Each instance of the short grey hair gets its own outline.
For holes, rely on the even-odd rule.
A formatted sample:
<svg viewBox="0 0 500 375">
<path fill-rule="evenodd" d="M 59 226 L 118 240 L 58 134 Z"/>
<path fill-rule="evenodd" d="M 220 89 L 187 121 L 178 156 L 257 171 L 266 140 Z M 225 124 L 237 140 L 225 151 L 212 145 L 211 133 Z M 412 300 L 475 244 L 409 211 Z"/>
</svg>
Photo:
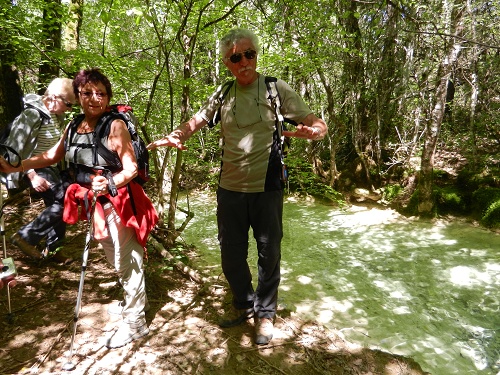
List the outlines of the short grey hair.
<svg viewBox="0 0 500 375">
<path fill-rule="evenodd" d="M 76 99 L 73 90 L 73 85 L 72 87 L 73 80 L 68 78 L 55 78 L 48 86 L 43 96 L 48 96 L 52 95 L 59 96 L 69 103 L 74 104 L 76 103 Z"/>
<path fill-rule="evenodd" d="M 260 47 L 258 38 L 252 31 L 245 29 L 240 28 L 236 28 L 231 30 L 230 32 L 221 39 L 219 49 L 222 57 L 224 58 L 229 50 L 242 39 L 249 39 L 258 54 L 260 51 Z"/>
</svg>

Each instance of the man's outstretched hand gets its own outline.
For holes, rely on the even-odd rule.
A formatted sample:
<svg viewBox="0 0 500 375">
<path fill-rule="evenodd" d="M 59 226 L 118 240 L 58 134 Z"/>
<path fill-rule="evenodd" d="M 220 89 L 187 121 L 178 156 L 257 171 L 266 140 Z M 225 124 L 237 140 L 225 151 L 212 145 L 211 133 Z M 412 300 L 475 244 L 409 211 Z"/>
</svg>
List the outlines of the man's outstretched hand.
<svg viewBox="0 0 500 375">
<path fill-rule="evenodd" d="M 147 145 L 147 149 L 150 150 L 156 149 L 158 147 L 162 147 L 164 146 L 177 148 L 181 150 L 187 150 L 187 148 L 177 137 L 170 135 L 165 136 L 167 137 L 162 138 L 151 143 Z"/>
</svg>

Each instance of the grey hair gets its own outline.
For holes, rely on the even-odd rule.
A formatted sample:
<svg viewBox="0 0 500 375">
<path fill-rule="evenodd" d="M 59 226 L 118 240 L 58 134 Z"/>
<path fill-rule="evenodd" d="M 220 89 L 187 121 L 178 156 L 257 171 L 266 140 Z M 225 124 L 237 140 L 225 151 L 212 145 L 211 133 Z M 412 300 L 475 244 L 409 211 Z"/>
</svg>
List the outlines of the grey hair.
<svg viewBox="0 0 500 375">
<path fill-rule="evenodd" d="M 72 87 L 73 80 L 68 78 L 55 78 L 48 86 L 43 96 L 48 96 L 52 95 L 61 96 L 63 99 L 72 104 L 76 104 L 76 99 L 73 90 L 73 85 Z"/>
<path fill-rule="evenodd" d="M 228 51 L 236 44 L 243 39 L 249 39 L 258 54 L 260 51 L 260 47 L 258 38 L 252 31 L 245 29 L 237 28 L 232 30 L 221 39 L 219 49 L 222 57 L 225 57 Z"/>
</svg>

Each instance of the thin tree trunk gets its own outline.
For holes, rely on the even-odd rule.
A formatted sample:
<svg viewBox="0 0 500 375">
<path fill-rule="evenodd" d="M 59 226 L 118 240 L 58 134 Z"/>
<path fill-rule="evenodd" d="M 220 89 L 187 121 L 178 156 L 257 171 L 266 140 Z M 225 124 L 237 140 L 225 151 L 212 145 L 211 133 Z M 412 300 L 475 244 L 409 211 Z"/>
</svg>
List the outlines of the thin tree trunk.
<svg viewBox="0 0 500 375">
<path fill-rule="evenodd" d="M 61 0 L 45 0 L 44 4 L 42 34 L 45 41 L 44 52 L 45 50 L 45 56 L 50 56 L 50 53 L 61 49 L 61 44 L 62 26 L 61 22 L 62 16 L 62 11 Z M 39 94 L 43 94 L 45 92 L 47 84 L 54 78 L 59 75 L 59 66 L 47 58 L 42 60 L 39 69 Z"/>
<path fill-rule="evenodd" d="M 451 76 L 452 69 L 453 65 L 456 61 L 461 48 L 460 44 L 456 43 L 453 40 L 448 42 L 447 52 L 440 65 L 437 73 L 438 83 L 436 87 L 433 108 L 431 114 L 431 118 L 427 121 L 424 134 L 424 144 L 422 152 L 421 167 L 418 186 L 419 203 L 417 208 L 420 216 L 432 216 L 434 211 L 433 182 L 434 158 L 438 139 L 445 112 L 446 101 L 448 82 Z M 445 0 L 445 11 L 448 10 L 448 20 L 451 29 L 455 32 L 460 21 L 462 12 L 456 12 L 453 2 L 449 3 Z"/>
</svg>

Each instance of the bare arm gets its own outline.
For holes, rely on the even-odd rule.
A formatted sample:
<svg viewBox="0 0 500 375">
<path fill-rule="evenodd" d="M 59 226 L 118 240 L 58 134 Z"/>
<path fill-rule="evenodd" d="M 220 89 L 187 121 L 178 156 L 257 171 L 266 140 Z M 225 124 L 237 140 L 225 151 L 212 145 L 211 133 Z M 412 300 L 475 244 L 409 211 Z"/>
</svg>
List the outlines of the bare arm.
<svg viewBox="0 0 500 375">
<path fill-rule="evenodd" d="M 289 137 L 293 137 L 304 138 L 314 140 L 320 140 L 324 138 L 327 133 L 328 129 L 326 123 L 311 112 L 302 122 L 303 123 L 298 124 L 295 131 L 284 131 L 282 135 Z"/>
<path fill-rule="evenodd" d="M 154 149 L 158 147 L 164 146 L 175 147 L 181 150 L 185 150 L 188 149 L 184 146 L 184 142 L 188 140 L 192 135 L 208 123 L 203 119 L 195 115 L 188 121 L 182 124 L 165 137 L 151 143 L 147 147 L 147 149 Z"/>
<path fill-rule="evenodd" d="M 13 167 L 2 157 L 0 157 L 0 171 L 7 173 L 20 172 L 25 172 L 31 169 L 37 169 L 49 166 L 55 164 L 63 159 L 65 154 L 64 140 L 66 139 L 67 133 L 67 128 L 65 133 L 53 147 L 42 154 L 37 155 L 30 158 L 21 161 L 21 165 L 18 167 Z"/>
<path fill-rule="evenodd" d="M 117 188 L 124 186 L 137 176 L 137 163 L 134 150 L 132 144 L 130 134 L 125 123 L 121 120 L 114 120 L 111 125 L 108 140 L 108 147 L 111 151 L 115 151 L 118 155 L 123 167 L 122 171 L 113 175 L 113 182 Z M 109 181 L 105 176 L 99 175 L 92 179 L 92 191 L 103 193 L 109 192 Z"/>
</svg>

